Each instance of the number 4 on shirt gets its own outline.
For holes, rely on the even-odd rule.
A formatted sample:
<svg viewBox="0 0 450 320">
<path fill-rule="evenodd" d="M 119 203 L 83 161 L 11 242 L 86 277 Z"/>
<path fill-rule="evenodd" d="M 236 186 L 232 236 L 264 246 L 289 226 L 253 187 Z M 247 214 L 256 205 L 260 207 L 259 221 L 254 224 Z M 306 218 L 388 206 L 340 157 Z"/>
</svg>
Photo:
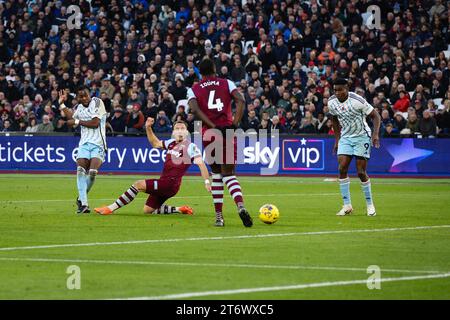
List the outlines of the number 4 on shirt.
<svg viewBox="0 0 450 320">
<path fill-rule="evenodd" d="M 214 103 L 215 90 L 211 90 L 213 91 L 210 91 L 208 101 L 208 109 L 217 109 L 218 112 L 222 111 L 224 105 L 223 104 L 220 98 L 215 99 L 215 101 Z"/>
</svg>

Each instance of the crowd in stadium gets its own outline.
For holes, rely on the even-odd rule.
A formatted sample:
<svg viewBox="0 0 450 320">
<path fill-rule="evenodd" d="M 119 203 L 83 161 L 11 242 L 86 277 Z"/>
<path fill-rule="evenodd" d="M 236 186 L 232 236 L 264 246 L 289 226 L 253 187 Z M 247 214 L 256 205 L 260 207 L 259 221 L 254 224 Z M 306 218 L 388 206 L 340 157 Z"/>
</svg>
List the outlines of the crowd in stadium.
<svg viewBox="0 0 450 320">
<path fill-rule="evenodd" d="M 73 28 L 74 14 L 68 10 L 71 1 L 19 0 L 0 0 L 0 131 L 45 132 L 69 132 L 73 130 L 67 126 L 64 112 L 59 110 L 58 91 L 64 89 L 71 93 L 70 106 L 76 106 L 75 92 L 80 85 L 89 86 L 92 95 L 102 98 L 109 112 L 108 127 L 110 132 L 131 134 L 142 133 L 146 117 L 156 117 L 154 132 L 171 133 L 172 123 L 178 119 L 186 120 L 192 132 L 194 118 L 186 103 L 186 92 L 200 77 L 197 64 L 205 55 L 214 59 L 218 75 L 234 81 L 245 97 L 246 108 L 241 126 L 245 129 L 279 129 L 281 133 L 333 134 L 331 120 L 328 115 L 327 102 L 332 93 L 332 82 L 338 77 L 349 78 L 351 90 L 363 96 L 381 113 L 383 137 L 415 135 L 425 137 L 448 135 L 450 131 L 450 9 L 449 2 L 438 0 L 395 1 L 341 0 L 279 1 L 235 0 L 197 1 L 97 0 L 77 2 L 82 15 L 80 28 Z M 366 22 L 368 5 L 378 5 L 381 11 L 381 28 L 369 28 Z"/>
</svg>

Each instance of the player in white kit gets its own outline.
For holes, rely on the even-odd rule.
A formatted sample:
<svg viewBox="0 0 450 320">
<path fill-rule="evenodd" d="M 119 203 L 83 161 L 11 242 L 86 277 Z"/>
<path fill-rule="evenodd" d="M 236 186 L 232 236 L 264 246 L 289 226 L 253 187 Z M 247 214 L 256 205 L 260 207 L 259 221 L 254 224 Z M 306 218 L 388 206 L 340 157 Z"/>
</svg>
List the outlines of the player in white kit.
<svg viewBox="0 0 450 320">
<path fill-rule="evenodd" d="M 65 106 L 64 102 L 67 98 L 64 92 L 60 92 L 59 98 L 60 108 L 65 114 L 68 119 L 67 125 L 72 126 L 81 126 L 81 135 L 77 158 L 77 179 L 78 197 L 76 201 L 78 208 L 77 213 L 90 213 L 87 195 L 95 181 L 96 176 L 100 167 L 105 159 L 105 155 L 107 150 L 106 141 L 106 134 L 105 130 L 107 115 L 103 101 L 95 96 L 91 99 L 88 88 L 84 87 L 78 90 L 76 98 L 78 102 L 75 112 Z"/>
<path fill-rule="evenodd" d="M 335 140 L 334 152 L 337 152 L 339 165 L 339 180 L 341 193 L 344 203 L 343 207 L 336 215 L 343 216 L 349 214 L 353 211 L 350 194 L 350 180 L 348 176 L 348 168 L 353 157 L 356 158 L 357 173 L 361 181 L 361 186 L 365 196 L 367 207 L 367 216 L 376 216 L 375 207 L 373 203 L 370 180 L 366 172 L 368 160 L 370 156 L 371 145 L 379 149 L 379 131 L 381 118 L 377 111 L 362 97 L 353 92 L 349 92 L 348 83 L 346 79 L 337 79 L 334 83 L 334 87 L 335 95 L 331 97 L 328 102 L 329 111 L 332 116 L 333 126 L 335 134 Z M 365 119 L 368 115 L 373 121 L 373 134 Z"/>
</svg>

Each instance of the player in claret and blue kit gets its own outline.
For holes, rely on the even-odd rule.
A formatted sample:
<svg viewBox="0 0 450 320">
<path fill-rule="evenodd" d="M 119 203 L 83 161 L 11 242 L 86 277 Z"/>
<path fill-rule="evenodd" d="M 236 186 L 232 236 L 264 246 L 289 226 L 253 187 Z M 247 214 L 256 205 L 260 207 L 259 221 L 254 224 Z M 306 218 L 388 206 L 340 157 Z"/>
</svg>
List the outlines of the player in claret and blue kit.
<svg viewBox="0 0 450 320">
<path fill-rule="evenodd" d="M 238 126 L 244 112 L 245 102 L 243 97 L 232 81 L 217 77 L 214 62 L 208 58 L 204 58 L 199 65 L 200 73 L 202 77 L 201 81 L 195 84 L 192 88 L 188 90 L 188 103 L 190 108 L 203 123 L 202 133 L 203 145 L 206 147 L 214 142 L 214 145 L 221 145 L 221 150 L 213 149 L 210 155 L 206 154 L 206 161 L 211 167 L 212 173 L 212 193 L 216 216 L 215 226 L 224 227 L 224 220 L 222 212 L 223 202 L 224 185 L 225 183 L 238 209 L 238 213 L 245 227 L 251 227 L 253 223 L 251 217 L 245 207 L 241 188 L 240 184 L 235 175 L 235 168 L 237 156 L 237 144 L 234 135 L 227 139 L 226 135 L 226 131 L 232 131 Z M 218 129 L 221 133 L 219 136 L 207 135 L 207 129 Z M 233 100 L 236 105 L 236 112 L 233 118 L 231 104 Z"/>
<path fill-rule="evenodd" d="M 163 204 L 169 199 L 175 196 L 179 190 L 182 182 L 182 178 L 192 163 L 194 163 L 199 166 L 205 185 L 206 190 L 210 193 L 211 189 L 209 178 L 209 173 L 203 159 L 200 151 L 195 144 L 190 142 L 187 138 L 189 134 L 186 123 L 179 121 L 175 122 L 172 134 L 173 138 L 168 140 L 162 141 L 157 138 L 152 129 L 154 118 L 148 118 L 145 125 L 148 139 L 151 144 L 154 148 L 163 149 L 167 150 L 163 171 L 159 179 L 154 179 L 138 180 L 128 189 L 111 205 L 94 209 L 98 213 L 104 215 L 112 214 L 116 210 L 128 204 L 134 200 L 140 191 L 149 194 L 148 198 L 144 207 L 144 213 L 169 214 L 179 213 L 193 215 L 193 209 L 188 206 L 175 207 Z"/>
</svg>

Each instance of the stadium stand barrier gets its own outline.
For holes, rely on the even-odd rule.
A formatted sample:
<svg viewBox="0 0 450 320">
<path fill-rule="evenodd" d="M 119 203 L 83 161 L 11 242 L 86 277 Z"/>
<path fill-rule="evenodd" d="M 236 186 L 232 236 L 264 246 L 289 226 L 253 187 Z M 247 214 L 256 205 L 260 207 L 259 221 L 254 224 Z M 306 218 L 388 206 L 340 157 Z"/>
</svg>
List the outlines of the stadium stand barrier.
<svg viewBox="0 0 450 320">
<path fill-rule="evenodd" d="M 241 174 L 257 175 L 264 169 L 274 175 L 333 175 L 337 173 L 337 163 L 336 156 L 332 154 L 334 139 L 326 136 L 290 135 L 280 135 L 276 141 L 246 140 L 244 145 L 238 145 L 241 150 L 237 171 Z M 36 135 L 32 137 L 28 135 L 0 135 L 0 172 L 46 172 L 53 173 L 72 172 L 75 167 L 75 160 L 79 138 L 74 136 L 58 135 Z M 450 176 L 450 139 L 436 139 L 391 138 L 381 140 L 381 148 L 372 150 L 372 154 L 370 170 L 372 174 L 410 176 Z M 162 168 L 165 151 L 150 148 L 146 137 L 116 137 L 107 139 L 108 149 L 105 162 L 102 167 L 102 173 L 159 173 Z M 197 169 L 192 166 L 189 172 L 194 174 Z M 167 134 L 159 138 L 170 138 Z"/>
</svg>

